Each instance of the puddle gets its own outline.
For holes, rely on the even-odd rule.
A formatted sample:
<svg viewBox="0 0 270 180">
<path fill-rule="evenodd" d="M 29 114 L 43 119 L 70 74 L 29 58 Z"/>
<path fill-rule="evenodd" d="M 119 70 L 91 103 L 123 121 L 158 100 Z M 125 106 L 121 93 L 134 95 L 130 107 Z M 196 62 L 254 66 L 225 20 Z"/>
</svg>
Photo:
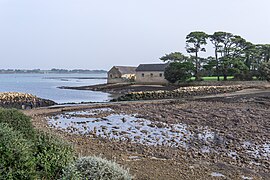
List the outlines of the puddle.
<svg viewBox="0 0 270 180">
<path fill-rule="evenodd" d="M 226 176 L 222 174 L 217 172 L 213 172 L 212 171 L 211 176 L 216 177 L 224 177 Z"/>
<path fill-rule="evenodd" d="M 190 135 L 190 134 L 186 129 L 186 125 L 178 124 L 170 125 L 163 123 L 154 123 L 151 121 L 145 119 L 137 118 L 135 116 L 120 114 L 112 114 L 102 118 L 93 118 L 75 117 L 65 118 L 65 116 L 58 116 L 54 118 L 49 119 L 49 123 L 52 127 L 62 129 L 66 131 L 71 133 L 86 134 L 93 134 L 100 137 L 118 140 L 125 140 L 143 144 L 148 145 L 162 145 L 178 147 L 179 146 L 185 146 L 185 142 Z M 75 114 L 81 114 L 80 112 Z"/>
<path fill-rule="evenodd" d="M 176 124 L 170 124 L 154 121 L 147 120 L 136 114 L 129 115 L 125 114 L 116 114 L 112 108 L 99 108 L 97 109 L 92 109 L 83 111 L 69 112 L 47 118 L 50 126 L 70 133 L 88 135 L 120 141 L 126 141 L 134 143 L 139 143 L 145 145 L 176 147 L 180 147 L 188 149 L 196 144 L 199 145 L 199 150 L 203 153 L 219 153 L 219 150 L 213 147 L 219 147 L 220 144 L 226 141 L 216 133 L 207 129 L 207 128 L 200 127 L 195 130 L 190 131 L 188 126 L 180 123 Z M 268 160 L 270 159 L 270 143 L 266 143 L 262 145 L 257 145 L 247 141 L 240 144 L 246 153 L 256 158 L 262 158 Z M 229 149 L 225 149 L 225 152 L 228 157 L 235 159 L 239 157 L 238 153 Z M 198 146 L 194 147 L 198 149 Z"/>
<path fill-rule="evenodd" d="M 232 159 L 236 159 L 238 156 L 237 152 L 231 151 L 228 153 L 228 156 L 232 158 Z"/>
<path fill-rule="evenodd" d="M 252 180 L 253 178 L 252 177 L 242 176 L 242 179 L 245 180 Z"/>
<path fill-rule="evenodd" d="M 98 109 L 93 109 L 80 111 L 72 112 L 68 112 L 64 113 L 64 115 L 71 116 L 89 116 L 99 114 L 105 112 L 111 112 L 114 110 L 110 108 L 100 108 Z"/>
<path fill-rule="evenodd" d="M 242 146 L 248 154 L 252 155 L 255 158 L 264 158 L 268 160 L 270 160 L 270 143 L 265 143 L 261 145 L 257 145 L 248 141 L 246 141 L 242 143 Z"/>
<path fill-rule="evenodd" d="M 108 112 L 113 113 L 113 110 L 109 108 L 102 108 L 98 109 L 93 109 L 85 111 L 71 112 L 66 113 L 48 118 L 48 122 L 50 126 L 71 133 L 89 135 L 97 136 L 110 139 L 122 141 L 128 141 L 141 144 L 148 145 L 152 145 L 156 146 L 158 145 L 174 147 L 182 147 L 187 148 L 192 141 L 195 137 L 200 140 L 205 141 L 213 141 L 215 138 L 214 133 L 207 130 L 203 130 L 198 134 L 191 133 L 187 128 L 186 124 L 170 124 L 159 122 L 155 122 L 142 118 L 137 118 L 135 114 L 134 115 L 118 114 L 112 114 L 99 118 L 91 117 L 91 115 L 95 115 L 100 113 L 104 113 Z M 201 150 L 207 152 L 211 150 L 206 147 Z"/>
</svg>

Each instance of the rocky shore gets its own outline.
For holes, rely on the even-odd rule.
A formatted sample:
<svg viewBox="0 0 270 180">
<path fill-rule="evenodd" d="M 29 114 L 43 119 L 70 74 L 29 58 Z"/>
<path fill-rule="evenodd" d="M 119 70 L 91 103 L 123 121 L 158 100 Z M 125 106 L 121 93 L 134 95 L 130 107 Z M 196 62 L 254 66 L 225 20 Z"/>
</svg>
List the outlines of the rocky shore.
<svg viewBox="0 0 270 180">
<path fill-rule="evenodd" d="M 248 86 L 238 85 L 233 85 L 231 86 L 201 86 L 181 87 L 180 88 L 170 91 L 150 91 L 132 92 L 121 96 L 115 99 L 111 100 L 112 101 L 127 101 L 144 100 L 165 99 L 183 98 L 196 96 L 209 95 L 233 92 L 249 88 Z"/>
<path fill-rule="evenodd" d="M 65 107 L 57 109 L 44 109 L 24 111 L 33 117 L 33 122 L 36 128 L 45 130 L 62 137 L 73 144 L 80 155 L 102 155 L 130 168 L 131 173 L 138 179 L 258 179 L 270 179 L 270 141 L 269 126 L 270 108 L 269 103 L 270 91 L 265 89 L 265 92 L 256 94 L 242 94 L 235 96 L 231 96 L 221 94 L 214 98 L 198 98 L 194 100 L 183 99 L 179 100 L 148 101 L 134 102 L 108 103 L 77 107 Z"/>
<path fill-rule="evenodd" d="M 40 98 L 31 94 L 26 93 L 12 92 L 2 92 L 4 93 L 0 93 L 0 107 L 7 108 L 27 109 L 31 109 L 37 107 L 42 107 L 51 106 L 57 104 L 53 101 L 49 100 Z"/>
</svg>

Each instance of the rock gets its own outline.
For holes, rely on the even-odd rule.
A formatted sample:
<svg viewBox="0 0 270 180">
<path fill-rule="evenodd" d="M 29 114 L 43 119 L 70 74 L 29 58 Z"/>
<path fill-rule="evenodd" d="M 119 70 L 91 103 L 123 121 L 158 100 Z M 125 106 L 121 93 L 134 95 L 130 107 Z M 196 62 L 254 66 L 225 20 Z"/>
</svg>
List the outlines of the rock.
<svg viewBox="0 0 270 180">
<path fill-rule="evenodd" d="M 9 108 L 27 109 L 32 108 L 38 107 L 51 106 L 56 104 L 55 102 L 50 100 L 39 98 L 38 97 L 31 94 L 14 92 L 3 92 L 5 93 L 0 93 L 0 107 Z"/>
</svg>

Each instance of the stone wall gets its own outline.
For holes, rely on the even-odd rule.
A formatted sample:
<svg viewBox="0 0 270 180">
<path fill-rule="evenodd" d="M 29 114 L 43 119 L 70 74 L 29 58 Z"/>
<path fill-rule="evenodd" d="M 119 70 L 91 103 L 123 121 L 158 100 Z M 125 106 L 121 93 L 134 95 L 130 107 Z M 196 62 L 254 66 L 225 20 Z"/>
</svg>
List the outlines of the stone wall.
<svg viewBox="0 0 270 180">
<path fill-rule="evenodd" d="M 232 86 L 204 86 L 186 87 L 182 87 L 178 89 L 171 91 L 155 91 L 137 92 L 129 93 L 125 95 L 121 96 L 116 99 L 111 100 L 113 101 L 123 101 L 144 100 L 164 99 L 168 99 L 181 98 L 187 97 L 216 94 L 232 92 L 238 91 L 247 88 L 246 86 L 236 85 Z"/>
</svg>

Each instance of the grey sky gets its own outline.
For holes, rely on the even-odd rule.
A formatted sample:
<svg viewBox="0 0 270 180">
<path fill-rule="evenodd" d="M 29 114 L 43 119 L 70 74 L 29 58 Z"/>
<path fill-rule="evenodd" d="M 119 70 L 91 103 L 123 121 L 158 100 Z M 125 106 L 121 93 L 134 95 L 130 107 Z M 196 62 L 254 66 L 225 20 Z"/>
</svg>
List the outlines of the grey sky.
<svg viewBox="0 0 270 180">
<path fill-rule="evenodd" d="M 183 1 L 179 0 L 0 0 L 0 68 L 36 68 L 47 69 L 55 67 L 60 68 L 108 69 L 114 65 L 136 65 L 143 63 L 160 62 L 158 58 L 167 53 L 175 51 L 185 52 L 185 36 L 192 31 L 198 30 L 210 33 L 221 30 L 231 32 L 242 36 L 253 43 L 270 43 L 270 0 L 187 0 Z"/>
</svg>

